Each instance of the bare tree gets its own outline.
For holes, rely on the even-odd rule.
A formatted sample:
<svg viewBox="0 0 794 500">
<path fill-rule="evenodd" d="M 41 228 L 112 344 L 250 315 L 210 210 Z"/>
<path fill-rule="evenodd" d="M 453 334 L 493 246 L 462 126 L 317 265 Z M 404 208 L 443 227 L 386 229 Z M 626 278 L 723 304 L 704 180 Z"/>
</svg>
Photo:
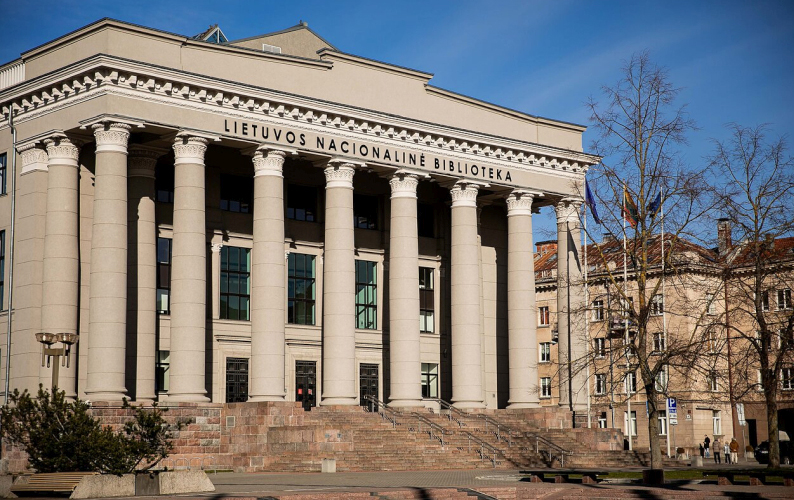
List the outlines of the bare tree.
<svg viewBox="0 0 794 500">
<path fill-rule="evenodd" d="M 681 286 L 686 286 L 684 275 L 698 265 L 698 254 L 708 262 L 708 258 L 693 241 L 697 241 L 697 220 L 710 210 L 709 198 L 704 187 L 705 169 L 694 169 L 682 162 L 679 147 L 686 143 L 686 135 L 696 127 L 684 108 L 675 103 L 680 90 L 672 85 L 665 70 L 652 63 L 647 52 L 632 56 L 622 69 L 622 77 L 615 85 L 602 87 L 603 103 L 591 98 L 588 103 L 594 127 L 599 134 L 593 145 L 595 152 L 604 157 L 602 164 L 592 170 L 588 180 L 595 185 L 603 225 L 598 228 L 613 235 L 609 240 L 591 246 L 589 265 L 595 266 L 595 280 L 608 292 L 613 310 L 619 311 L 619 320 L 608 326 L 615 339 L 615 356 L 625 355 L 627 370 L 639 370 L 639 386 L 647 395 L 649 419 L 648 425 L 652 469 L 661 467 L 661 451 L 658 415 L 664 404 L 666 385 L 659 382 L 675 367 L 683 371 L 699 366 L 693 362 L 703 343 L 702 308 L 693 307 L 692 301 L 682 300 L 677 314 L 694 316 L 697 320 L 680 323 L 682 331 L 668 339 L 663 349 L 658 349 L 658 341 L 655 337 L 658 307 L 672 309 L 666 304 L 657 303 L 664 283 L 680 275 Z M 664 224 L 667 233 L 663 244 L 660 237 L 662 227 L 661 204 L 665 210 Z M 628 281 L 623 279 L 623 239 L 625 244 Z M 665 258 L 664 275 L 661 266 L 662 244 Z M 624 193 L 628 200 L 626 214 L 624 210 Z M 624 219 L 631 220 L 627 227 Z"/>
<path fill-rule="evenodd" d="M 794 218 L 791 213 L 794 196 L 794 160 L 788 155 L 786 141 L 782 138 L 767 140 L 765 125 L 752 128 L 731 124 L 731 137 L 725 141 L 715 141 L 715 149 L 710 161 L 725 183 L 717 188 L 722 210 L 740 243 L 734 247 L 725 262 L 726 281 L 725 296 L 729 304 L 724 319 L 729 335 L 742 349 L 734 349 L 731 365 L 745 374 L 744 381 L 755 368 L 760 371 L 760 387 L 755 386 L 756 392 L 762 389 L 768 427 L 770 448 L 769 467 L 778 467 L 780 463 L 778 426 L 778 407 L 780 383 L 794 383 L 782 380 L 783 370 L 791 366 L 794 349 L 794 312 L 791 301 L 791 291 L 794 286 Z M 754 384 L 735 384 L 736 397 L 745 398 Z"/>
</svg>

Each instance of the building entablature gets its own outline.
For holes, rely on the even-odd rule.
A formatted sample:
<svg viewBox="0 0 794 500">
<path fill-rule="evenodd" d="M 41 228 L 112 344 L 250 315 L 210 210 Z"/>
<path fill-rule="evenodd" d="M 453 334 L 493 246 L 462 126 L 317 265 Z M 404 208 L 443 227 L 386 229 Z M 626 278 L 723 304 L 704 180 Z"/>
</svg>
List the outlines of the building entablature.
<svg viewBox="0 0 794 500">
<path fill-rule="evenodd" d="M 315 152 L 321 156 L 345 156 L 372 166 L 411 167 L 442 178 L 454 179 L 467 178 L 506 188 L 529 188 L 541 181 L 552 198 L 571 195 L 589 167 L 599 161 L 599 157 L 579 152 L 487 135 L 286 93 L 217 79 L 104 55 L 97 55 L 54 72 L 0 91 L 0 108 L 7 123 L 9 113 L 13 108 L 15 123 L 19 124 L 70 106 L 106 95 L 121 96 L 216 115 L 211 119 L 203 118 L 204 131 L 242 145 L 267 144 Z M 148 120 L 146 116 L 137 116 L 132 119 L 179 129 L 180 123 L 164 124 L 159 120 Z"/>
</svg>

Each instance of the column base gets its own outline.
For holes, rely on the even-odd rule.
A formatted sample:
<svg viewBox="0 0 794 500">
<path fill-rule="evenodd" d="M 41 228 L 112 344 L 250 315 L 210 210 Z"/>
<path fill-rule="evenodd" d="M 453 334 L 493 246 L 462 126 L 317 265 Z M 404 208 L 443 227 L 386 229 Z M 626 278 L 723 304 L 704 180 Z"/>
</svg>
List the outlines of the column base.
<svg viewBox="0 0 794 500">
<path fill-rule="evenodd" d="M 211 402 L 210 398 L 203 394 L 181 394 L 177 395 L 169 395 L 165 402 L 166 404 L 174 402 L 179 403 L 185 402 L 190 403 L 206 403 Z"/>
<path fill-rule="evenodd" d="M 121 392 L 86 392 L 86 401 L 95 402 L 121 402 L 127 397 L 125 393 Z"/>
<path fill-rule="evenodd" d="M 537 402 L 518 402 L 514 403 L 512 402 L 508 402 L 507 409 L 518 409 L 535 408 L 539 408 L 542 406 Z"/>
<path fill-rule="evenodd" d="M 262 402 L 285 401 L 286 395 L 263 395 L 261 396 L 249 396 L 247 402 Z"/>
<path fill-rule="evenodd" d="M 358 405 L 356 398 L 352 397 L 331 397 L 327 398 L 321 398 L 321 406 L 349 406 Z"/>
<path fill-rule="evenodd" d="M 479 401 L 457 401 L 453 400 L 452 402 L 454 407 L 458 409 L 482 409 L 486 408 L 485 402 Z"/>
<path fill-rule="evenodd" d="M 386 405 L 391 408 L 411 408 L 424 407 L 424 403 L 420 400 L 406 399 L 393 399 Z"/>
</svg>

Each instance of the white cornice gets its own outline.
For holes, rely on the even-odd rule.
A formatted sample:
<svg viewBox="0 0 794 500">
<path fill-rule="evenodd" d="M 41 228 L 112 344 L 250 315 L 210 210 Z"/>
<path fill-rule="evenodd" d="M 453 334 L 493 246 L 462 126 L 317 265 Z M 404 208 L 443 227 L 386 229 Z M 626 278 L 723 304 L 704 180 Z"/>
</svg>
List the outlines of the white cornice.
<svg viewBox="0 0 794 500">
<path fill-rule="evenodd" d="M 588 167 L 601 159 L 585 153 L 525 142 L 429 123 L 325 101 L 217 79 L 104 55 L 98 55 L 7 89 L 0 91 L 0 107 L 6 121 L 11 106 L 15 112 L 15 120 L 19 123 L 61 107 L 68 106 L 102 94 L 122 94 L 198 108 L 249 119 L 257 119 L 265 116 L 282 123 L 308 124 L 321 129 L 395 141 L 447 153 L 456 153 L 488 162 L 567 177 L 581 178 Z"/>
</svg>

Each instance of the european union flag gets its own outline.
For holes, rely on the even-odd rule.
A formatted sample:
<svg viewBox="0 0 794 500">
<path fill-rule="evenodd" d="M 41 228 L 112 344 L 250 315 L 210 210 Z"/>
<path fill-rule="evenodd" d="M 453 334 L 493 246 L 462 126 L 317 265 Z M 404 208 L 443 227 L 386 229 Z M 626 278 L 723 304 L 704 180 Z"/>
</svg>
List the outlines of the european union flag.
<svg viewBox="0 0 794 500">
<path fill-rule="evenodd" d="M 659 209 L 661 205 L 662 200 L 661 199 L 661 191 L 654 200 L 649 204 L 648 209 L 652 216 L 655 216 Z"/>
<path fill-rule="evenodd" d="M 589 185 L 585 179 L 585 204 L 589 207 L 593 217 L 596 223 L 600 225 L 601 223 L 597 210 L 596 205 L 595 199 L 592 194 L 590 190 Z"/>
</svg>

